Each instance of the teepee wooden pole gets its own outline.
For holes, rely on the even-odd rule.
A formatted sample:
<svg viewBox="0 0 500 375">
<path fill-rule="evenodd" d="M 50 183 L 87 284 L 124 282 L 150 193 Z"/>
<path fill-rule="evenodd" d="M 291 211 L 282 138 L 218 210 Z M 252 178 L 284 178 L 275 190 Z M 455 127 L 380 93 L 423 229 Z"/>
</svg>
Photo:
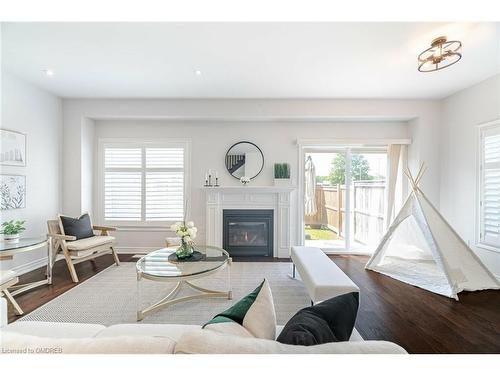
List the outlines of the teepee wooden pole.
<svg viewBox="0 0 500 375">
<path fill-rule="evenodd" d="M 409 169 L 410 168 L 406 168 L 404 172 L 404 173 L 407 177 L 408 178 L 410 183 L 412 186 L 413 190 L 416 190 L 417 188 L 415 181 L 411 172 Z"/>
<path fill-rule="evenodd" d="M 417 175 L 415 180 L 415 184 L 418 186 L 419 183 L 425 172 L 427 168 L 425 164 L 426 163 L 422 163 L 419 171 Z"/>
</svg>

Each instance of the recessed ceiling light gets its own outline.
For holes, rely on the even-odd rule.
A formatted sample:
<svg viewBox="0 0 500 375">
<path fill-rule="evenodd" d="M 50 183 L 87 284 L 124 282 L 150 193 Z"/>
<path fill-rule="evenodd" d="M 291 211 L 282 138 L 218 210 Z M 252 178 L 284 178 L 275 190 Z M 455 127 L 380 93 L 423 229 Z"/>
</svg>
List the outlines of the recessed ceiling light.
<svg viewBox="0 0 500 375">
<path fill-rule="evenodd" d="M 44 69 L 43 72 L 45 75 L 50 77 L 54 75 L 54 72 L 50 69 Z"/>
<path fill-rule="evenodd" d="M 202 74 L 201 70 L 196 70 L 194 71 L 195 75 L 199 76 L 203 75 Z"/>
</svg>

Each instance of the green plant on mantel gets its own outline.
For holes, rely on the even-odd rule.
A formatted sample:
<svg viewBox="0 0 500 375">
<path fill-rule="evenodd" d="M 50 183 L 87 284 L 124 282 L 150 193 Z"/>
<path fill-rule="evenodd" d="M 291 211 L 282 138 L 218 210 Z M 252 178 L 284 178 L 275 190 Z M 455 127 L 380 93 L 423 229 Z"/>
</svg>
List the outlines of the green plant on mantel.
<svg viewBox="0 0 500 375">
<path fill-rule="evenodd" d="M 287 163 L 275 163 L 274 166 L 274 178 L 277 179 L 289 179 L 290 177 L 290 165 Z"/>
<path fill-rule="evenodd" d="M 6 235 L 15 235 L 20 233 L 26 229 L 23 225 L 26 221 L 22 221 L 18 220 L 17 221 L 11 220 L 3 223 L 2 224 L 2 230 L 0 233 Z"/>
</svg>

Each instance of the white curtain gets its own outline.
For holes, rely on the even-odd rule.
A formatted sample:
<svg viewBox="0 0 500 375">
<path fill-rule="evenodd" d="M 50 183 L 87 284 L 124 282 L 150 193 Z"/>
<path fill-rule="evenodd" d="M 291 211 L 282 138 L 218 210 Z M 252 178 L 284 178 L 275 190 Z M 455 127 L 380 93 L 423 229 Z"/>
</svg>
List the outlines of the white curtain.
<svg viewBox="0 0 500 375">
<path fill-rule="evenodd" d="M 394 217 L 394 212 L 396 189 L 397 180 L 398 178 L 399 164 L 401 156 L 401 152 L 402 146 L 398 144 L 389 145 L 387 154 L 388 156 L 388 162 L 387 185 L 387 196 L 386 213 L 386 228 L 388 228 L 392 222 Z"/>
<path fill-rule="evenodd" d="M 308 156 L 305 165 L 305 189 L 304 193 L 305 193 L 304 199 L 305 207 L 305 212 L 304 212 L 306 216 L 312 216 L 316 214 L 317 208 L 315 199 L 316 179 L 315 167 L 313 162 L 311 156 Z"/>
</svg>

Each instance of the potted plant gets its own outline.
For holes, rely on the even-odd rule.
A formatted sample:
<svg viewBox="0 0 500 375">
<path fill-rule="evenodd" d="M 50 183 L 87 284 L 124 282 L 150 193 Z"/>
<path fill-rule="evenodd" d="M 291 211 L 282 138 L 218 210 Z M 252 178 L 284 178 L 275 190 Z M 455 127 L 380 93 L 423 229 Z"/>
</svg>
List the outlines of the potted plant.
<svg viewBox="0 0 500 375">
<path fill-rule="evenodd" d="M 274 185 L 277 186 L 289 186 L 290 184 L 290 165 L 287 163 L 275 163 L 274 166 Z"/>
<path fill-rule="evenodd" d="M 7 221 L 2 224 L 2 229 L 1 234 L 3 234 L 4 240 L 7 241 L 11 242 L 15 242 L 19 241 L 19 234 L 25 230 L 25 227 L 22 225 L 26 222 L 18 220 L 16 221 L 12 220 L 9 220 L 11 221 Z"/>
</svg>

